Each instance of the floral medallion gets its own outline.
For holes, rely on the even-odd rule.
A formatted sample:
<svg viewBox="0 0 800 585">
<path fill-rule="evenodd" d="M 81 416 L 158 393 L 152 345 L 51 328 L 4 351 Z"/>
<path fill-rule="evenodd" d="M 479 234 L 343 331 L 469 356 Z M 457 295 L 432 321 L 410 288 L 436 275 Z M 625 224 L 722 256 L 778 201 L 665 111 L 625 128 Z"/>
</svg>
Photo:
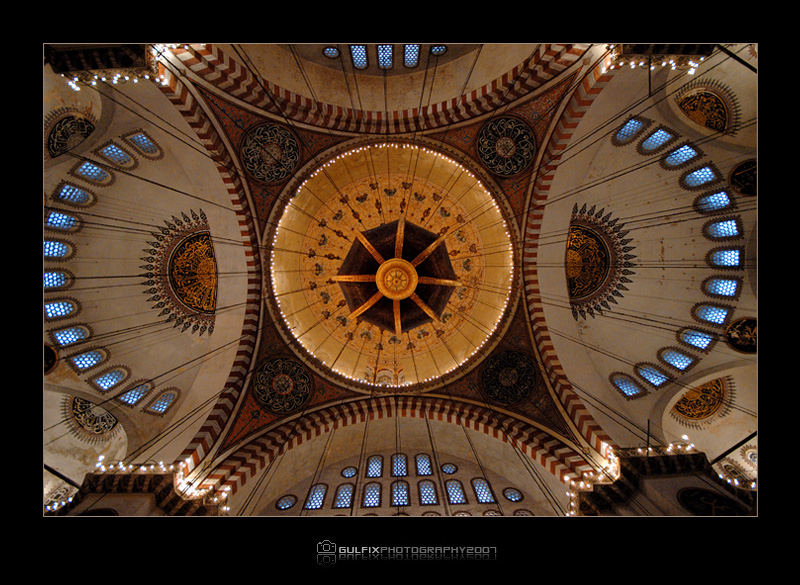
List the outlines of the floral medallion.
<svg viewBox="0 0 800 585">
<path fill-rule="evenodd" d="M 482 387 L 485 394 L 492 400 L 501 404 L 510 405 L 519 401 L 531 394 L 535 386 L 536 378 L 536 368 L 526 354 L 515 351 L 506 351 L 490 358 L 481 375 Z"/>
<path fill-rule="evenodd" d="M 513 176 L 523 171 L 532 160 L 536 152 L 535 139 L 531 130 L 525 123 L 514 117 L 507 116 L 491 120 L 482 127 L 477 138 L 477 153 L 481 161 L 491 172 L 504 177 Z"/>
<path fill-rule="evenodd" d="M 268 183 L 278 182 L 288 177 L 299 163 L 299 144 L 291 132 L 281 126 L 273 124 L 263 124 L 248 130 L 242 140 L 240 151 L 241 159 L 245 169 L 253 178 Z"/>
<path fill-rule="evenodd" d="M 287 358 L 273 358 L 265 361 L 258 365 L 253 378 L 252 387 L 253 394 L 259 404 L 269 411 L 275 414 L 288 414 L 299 410 L 313 393 L 313 380 L 307 369 L 297 361 Z"/>
</svg>

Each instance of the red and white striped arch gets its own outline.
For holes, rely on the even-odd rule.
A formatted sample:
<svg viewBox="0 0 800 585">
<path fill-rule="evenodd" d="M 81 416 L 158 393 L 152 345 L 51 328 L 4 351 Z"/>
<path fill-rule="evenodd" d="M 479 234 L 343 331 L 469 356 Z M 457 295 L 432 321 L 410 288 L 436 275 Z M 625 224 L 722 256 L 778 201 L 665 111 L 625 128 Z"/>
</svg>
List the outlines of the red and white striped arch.
<svg viewBox="0 0 800 585">
<path fill-rule="evenodd" d="M 524 232 L 522 271 L 524 284 L 524 292 L 535 344 L 555 393 L 570 419 L 586 441 L 604 457 L 607 446 L 614 447 L 613 443 L 591 415 L 571 385 L 556 354 L 546 321 L 539 285 L 537 264 L 539 236 L 551 184 L 557 170 L 562 153 L 569 143 L 579 123 L 597 96 L 612 79 L 614 70 L 602 73 L 602 63 L 598 63 L 588 70 L 568 101 L 545 147 L 538 173 L 532 188 Z"/>
<path fill-rule="evenodd" d="M 581 454 L 554 436 L 524 421 L 490 409 L 484 406 L 435 396 L 418 395 L 410 396 L 360 398 L 322 408 L 281 424 L 243 446 L 222 460 L 200 484 L 201 491 L 227 491 L 231 497 L 280 455 L 309 440 L 338 428 L 371 420 L 398 416 L 403 417 L 426 418 L 463 426 L 512 444 L 554 476 L 564 482 L 581 478 L 593 469 Z"/>
<path fill-rule="evenodd" d="M 285 117 L 295 122 L 344 132 L 387 133 L 415 132 L 439 128 L 491 112 L 538 88 L 574 64 L 587 51 L 588 45 L 576 44 L 542 44 L 530 59 L 487 84 L 464 95 L 427 106 L 390 112 L 377 111 L 357 110 L 320 102 L 280 87 L 264 79 L 256 79 L 249 69 L 214 45 L 195 44 L 171 50 L 176 58 L 191 72 L 218 89 L 248 104 Z"/>
</svg>

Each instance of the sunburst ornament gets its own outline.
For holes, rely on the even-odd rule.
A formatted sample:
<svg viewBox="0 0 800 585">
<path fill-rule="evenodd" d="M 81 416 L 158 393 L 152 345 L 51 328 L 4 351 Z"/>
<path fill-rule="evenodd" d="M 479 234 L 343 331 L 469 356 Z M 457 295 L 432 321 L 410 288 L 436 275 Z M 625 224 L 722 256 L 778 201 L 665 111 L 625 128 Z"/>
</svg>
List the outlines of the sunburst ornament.
<svg viewBox="0 0 800 585">
<path fill-rule="evenodd" d="M 164 317 L 176 327 L 180 327 L 182 332 L 191 328 L 191 332 L 201 334 L 213 332 L 217 292 L 217 267 L 213 244 L 207 219 L 202 209 L 199 214 L 191 210 L 191 217 L 182 212 L 181 219 L 175 216 L 164 222 L 166 226 L 161 228 L 159 232 L 151 232 L 154 239 L 147 241 L 148 247 L 143 250 L 149 255 L 140 258 L 147 263 L 142 265 L 145 291 L 149 295 L 147 301 L 153 303 L 153 309 L 159 310 L 158 317 Z"/>
<path fill-rule="evenodd" d="M 612 212 L 605 213 L 605 209 L 596 210 L 596 205 L 587 210 L 586 203 L 580 208 L 575 204 L 570 222 L 565 253 L 565 274 L 573 317 L 577 320 L 588 316 L 595 317 L 595 313 L 600 314 L 611 308 L 611 304 L 617 304 L 632 281 L 629 276 L 633 275 L 633 260 L 636 256 L 630 253 L 635 247 L 629 245 L 633 238 L 625 238 L 629 231 L 623 229 L 624 224 L 619 222 L 617 218 L 612 219 Z"/>
</svg>

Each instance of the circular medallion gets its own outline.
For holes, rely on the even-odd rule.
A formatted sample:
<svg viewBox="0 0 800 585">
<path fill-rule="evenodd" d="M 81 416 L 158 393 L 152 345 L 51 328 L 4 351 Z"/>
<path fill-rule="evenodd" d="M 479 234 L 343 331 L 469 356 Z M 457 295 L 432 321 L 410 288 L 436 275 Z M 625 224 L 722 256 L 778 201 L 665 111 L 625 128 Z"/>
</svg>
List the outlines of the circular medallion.
<svg viewBox="0 0 800 585">
<path fill-rule="evenodd" d="M 532 160 L 536 152 L 534 135 L 525 123 L 515 117 L 502 117 L 488 122 L 481 128 L 477 140 L 477 153 L 481 161 L 491 172 L 505 177 L 514 175 L 524 170 Z"/>
<path fill-rule="evenodd" d="M 526 354 L 514 351 L 506 351 L 491 358 L 484 369 L 482 375 L 483 392 L 492 400 L 507 405 L 513 404 L 531 394 L 535 386 L 536 376 L 536 369 Z"/>
<path fill-rule="evenodd" d="M 299 161 L 299 146 L 297 141 L 289 131 L 281 126 L 270 124 L 264 124 L 248 130 L 241 142 L 240 155 L 245 169 L 255 179 L 269 183 L 277 182 L 289 177 Z"/>
<path fill-rule="evenodd" d="M 691 421 L 699 421 L 707 419 L 717 413 L 724 404 L 725 396 L 725 386 L 723 377 L 710 381 L 700 386 L 688 389 L 673 407 L 675 413 Z"/>
<path fill-rule="evenodd" d="M 259 403 L 270 412 L 277 414 L 287 414 L 300 409 L 311 395 L 313 390 L 313 380 L 304 366 L 294 360 L 287 358 L 275 358 L 261 363 L 258 367 L 253 378 L 252 387 L 254 396 Z"/>
<path fill-rule="evenodd" d="M 54 158 L 73 149 L 87 138 L 95 129 L 95 127 L 92 122 L 80 116 L 70 115 L 58 119 L 51 128 L 47 136 L 47 149 L 50 156 Z"/>
<path fill-rule="evenodd" d="M 737 320 L 730 324 L 725 333 L 728 344 L 735 350 L 745 353 L 756 353 L 757 349 L 757 321 L 753 318 L 746 317 Z"/>
<path fill-rule="evenodd" d="M 377 270 L 376 279 L 376 284 L 379 291 L 386 297 L 393 300 L 398 300 L 405 299 L 414 294 L 418 281 L 418 275 L 416 270 L 410 262 L 401 258 L 393 258 L 383 262 Z"/>
</svg>

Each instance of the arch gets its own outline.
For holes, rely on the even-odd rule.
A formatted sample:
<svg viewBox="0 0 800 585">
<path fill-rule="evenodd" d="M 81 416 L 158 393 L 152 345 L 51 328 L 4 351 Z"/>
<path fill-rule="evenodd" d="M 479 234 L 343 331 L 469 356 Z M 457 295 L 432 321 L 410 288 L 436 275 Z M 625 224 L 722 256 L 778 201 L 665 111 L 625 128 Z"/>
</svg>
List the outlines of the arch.
<svg viewBox="0 0 800 585">
<path fill-rule="evenodd" d="M 479 405 L 433 396 L 413 395 L 386 397 L 358 398 L 325 407 L 278 424 L 219 460 L 199 486 L 200 491 L 227 491 L 231 497 L 277 457 L 308 440 L 337 428 L 365 422 L 370 419 L 398 416 L 405 417 L 426 418 L 463 426 L 512 444 L 559 480 L 565 482 L 582 477 L 583 473 L 593 469 L 581 453 L 551 434 L 527 422 Z"/>
</svg>

